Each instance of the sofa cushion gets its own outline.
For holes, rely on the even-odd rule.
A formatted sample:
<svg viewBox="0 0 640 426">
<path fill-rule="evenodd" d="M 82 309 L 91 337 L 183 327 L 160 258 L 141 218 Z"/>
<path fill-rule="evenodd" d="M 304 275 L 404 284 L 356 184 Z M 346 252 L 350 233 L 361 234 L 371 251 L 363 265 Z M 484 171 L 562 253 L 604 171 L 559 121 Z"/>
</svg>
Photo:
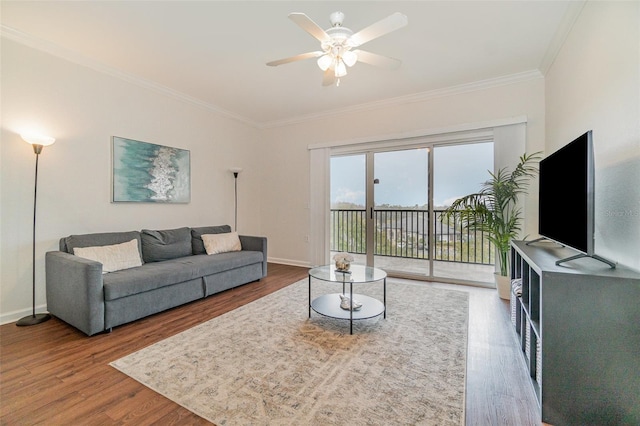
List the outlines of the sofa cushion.
<svg viewBox="0 0 640 426">
<path fill-rule="evenodd" d="M 202 238 L 207 254 L 209 255 L 242 250 L 242 246 L 239 238 L 237 232 L 229 232 L 231 233 L 209 234 L 203 234 Z"/>
<path fill-rule="evenodd" d="M 162 287 L 179 283 L 256 263 L 262 263 L 264 253 L 255 251 L 242 251 L 238 252 L 222 253 L 216 256 L 200 255 L 179 258 L 158 263 L 148 263 L 136 268 L 111 273 L 103 276 L 105 300 L 112 300 L 153 290 Z"/>
<path fill-rule="evenodd" d="M 186 227 L 168 230 L 150 230 L 144 229 L 141 231 L 142 251 L 143 260 L 146 262 L 155 262 L 164 261 L 191 255 L 192 253 L 190 228 Z"/>
<path fill-rule="evenodd" d="M 131 268 L 141 266 L 142 262 L 138 246 L 138 240 L 134 238 L 129 242 L 111 245 L 87 247 L 74 247 L 74 255 L 87 259 L 96 261 L 102 264 L 102 272 L 103 274 Z"/>
<path fill-rule="evenodd" d="M 192 244 L 192 251 L 194 255 L 206 254 L 206 250 L 202 238 L 202 234 L 213 234 L 226 233 L 231 232 L 231 227 L 228 225 L 218 225 L 220 226 L 215 226 L 199 227 L 191 228 Z"/>
<path fill-rule="evenodd" d="M 123 243 L 136 239 L 138 243 L 138 249 L 141 257 L 142 257 L 140 232 L 136 231 L 131 231 L 127 232 L 118 232 L 100 233 L 73 235 L 60 239 L 60 250 L 72 254 L 74 254 L 75 247 L 90 247 L 111 245 Z"/>
</svg>

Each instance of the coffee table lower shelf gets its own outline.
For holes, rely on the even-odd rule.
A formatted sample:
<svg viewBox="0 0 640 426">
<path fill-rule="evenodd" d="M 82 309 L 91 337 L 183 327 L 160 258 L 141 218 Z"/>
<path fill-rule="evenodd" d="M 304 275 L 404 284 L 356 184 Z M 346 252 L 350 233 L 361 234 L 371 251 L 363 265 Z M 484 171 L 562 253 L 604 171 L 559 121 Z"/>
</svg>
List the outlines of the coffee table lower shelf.
<svg viewBox="0 0 640 426">
<path fill-rule="evenodd" d="M 349 321 L 367 319 L 382 315 L 385 311 L 385 307 L 383 303 L 375 298 L 364 295 L 357 294 L 353 294 L 353 299 L 363 304 L 359 310 L 350 311 L 340 308 L 340 293 L 333 293 L 331 294 L 325 294 L 314 299 L 311 303 L 311 308 L 319 314 L 336 319 L 351 320 Z"/>
</svg>

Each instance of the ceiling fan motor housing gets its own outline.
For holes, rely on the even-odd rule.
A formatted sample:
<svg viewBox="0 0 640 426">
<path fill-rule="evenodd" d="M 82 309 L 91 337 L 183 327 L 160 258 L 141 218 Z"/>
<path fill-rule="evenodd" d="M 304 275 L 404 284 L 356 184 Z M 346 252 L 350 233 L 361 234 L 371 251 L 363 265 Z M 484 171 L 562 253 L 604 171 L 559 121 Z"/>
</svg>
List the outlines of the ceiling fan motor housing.
<svg viewBox="0 0 640 426">
<path fill-rule="evenodd" d="M 330 20 L 332 27 L 324 31 L 331 39 L 322 43 L 321 47 L 325 53 L 329 53 L 336 57 L 341 57 L 344 51 L 351 49 L 347 42 L 354 32 L 350 29 L 342 26 L 344 15 L 342 12 L 337 11 L 330 14 Z"/>
<path fill-rule="evenodd" d="M 343 42 L 347 40 L 353 33 L 353 31 L 346 27 L 339 26 L 337 27 L 332 27 L 326 30 L 326 32 L 330 37 L 332 41 L 338 41 Z"/>
</svg>

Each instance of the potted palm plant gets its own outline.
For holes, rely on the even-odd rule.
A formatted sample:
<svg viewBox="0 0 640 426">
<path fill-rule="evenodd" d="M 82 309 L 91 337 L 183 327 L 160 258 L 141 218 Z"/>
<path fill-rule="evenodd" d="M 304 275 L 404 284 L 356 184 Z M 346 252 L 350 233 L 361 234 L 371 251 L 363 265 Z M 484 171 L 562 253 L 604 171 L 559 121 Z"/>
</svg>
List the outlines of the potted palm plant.
<svg viewBox="0 0 640 426">
<path fill-rule="evenodd" d="M 488 239 L 495 245 L 497 253 L 499 270 L 495 275 L 499 296 L 504 299 L 509 299 L 509 259 L 510 241 L 519 235 L 521 223 L 521 210 L 517 205 L 518 197 L 522 194 L 526 194 L 531 179 L 537 174 L 538 170 L 536 164 L 541 158 L 541 152 L 528 155 L 525 153 L 519 158 L 519 162 L 512 172 L 505 168 L 501 168 L 496 173 L 489 172 L 490 178 L 481 185 L 481 189 L 476 193 L 470 194 L 455 200 L 445 211 L 442 218 L 448 221 L 457 216 L 467 228 L 473 228 L 487 234 Z"/>
</svg>

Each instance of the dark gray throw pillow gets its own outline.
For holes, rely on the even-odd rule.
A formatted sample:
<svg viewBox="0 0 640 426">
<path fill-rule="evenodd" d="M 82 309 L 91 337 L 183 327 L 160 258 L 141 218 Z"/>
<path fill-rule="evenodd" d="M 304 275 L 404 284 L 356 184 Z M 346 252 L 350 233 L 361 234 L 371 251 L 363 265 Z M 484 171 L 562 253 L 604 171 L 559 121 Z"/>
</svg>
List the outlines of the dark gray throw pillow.
<svg viewBox="0 0 640 426">
<path fill-rule="evenodd" d="M 168 230 L 151 230 L 143 229 L 141 232 L 142 252 L 144 263 L 162 261 L 191 255 L 192 253 L 190 229 L 187 227 Z"/>
<path fill-rule="evenodd" d="M 202 239 L 202 235 L 208 234 L 212 234 L 227 233 L 231 232 L 231 227 L 228 225 L 220 225 L 218 226 L 212 226 L 191 228 L 191 239 L 193 254 L 195 255 L 202 254 L 206 254 L 206 250 Z"/>
</svg>

